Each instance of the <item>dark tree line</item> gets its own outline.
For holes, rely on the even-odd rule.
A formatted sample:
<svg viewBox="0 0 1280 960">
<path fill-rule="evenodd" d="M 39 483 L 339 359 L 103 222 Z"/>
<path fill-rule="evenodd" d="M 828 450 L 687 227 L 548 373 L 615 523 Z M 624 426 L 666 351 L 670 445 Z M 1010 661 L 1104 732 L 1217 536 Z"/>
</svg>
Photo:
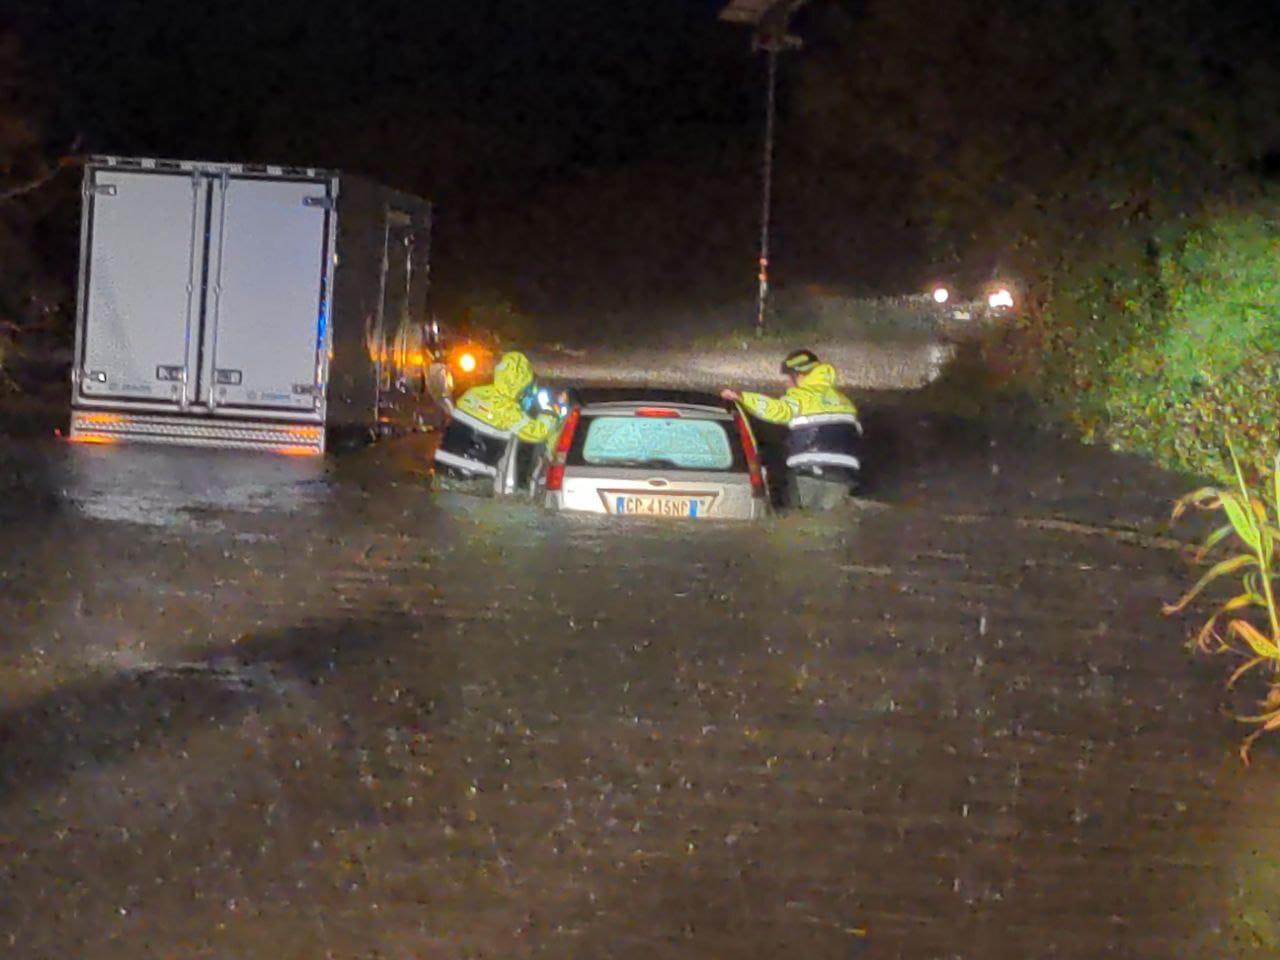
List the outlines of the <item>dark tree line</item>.
<svg viewBox="0 0 1280 960">
<path fill-rule="evenodd" d="M 938 4 L 922 0 L 867 0 L 861 3 L 828 3 L 815 8 L 812 51 L 798 63 L 791 118 L 797 161 L 825 179 L 860 184 L 859 202 L 875 206 L 885 197 L 923 230 L 927 251 L 989 266 L 1002 257 L 1027 270 L 1040 271 L 1096 242 L 1096 232 L 1193 207 L 1201 199 L 1256 182 L 1280 150 L 1280 72 L 1274 52 L 1280 36 L 1280 16 L 1265 4 L 1184 0 L 1113 2 L 987 0 L 980 4 Z M 900 172 L 887 180 L 866 175 L 879 166 Z"/>
<path fill-rule="evenodd" d="M 46 142 L 40 125 L 45 106 L 39 78 L 26 61 L 16 32 L 0 29 L 0 335 L 11 338 L 25 328 L 59 322 L 59 315 L 68 306 L 70 286 L 66 276 L 67 254 L 74 244 L 74 175 L 67 170 L 74 165 L 74 143 L 60 151 Z"/>
<path fill-rule="evenodd" d="M 461 5 L 314 0 L 174 6 L 150 0 L 52 0 L 20 8 L 26 68 L 11 30 L 0 49 L 0 192 L 40 179 L 79 133 L 90 151 L 314 164 L 355 170 L 440 200 L 439 278 L 443 292 L 498 287 L 545 310 L 590 311 L 629 304 L 750 295 L 754 264 L 762 65 L 742 33 L 714 21 L 715 1 L 601 4 L 592 0 L 509 0 Z M 812 0 L 797 27 L 807 46 L 784 60 L 776 216 L 777 280 L 897 292 L 948 260 L 980 273 L 1000 268 L 1041 276 L 1103 232 L 1161 217 L 1172 208 L 1258 180 L 1280 151 L 1277 16 L 1263 3 L 1197 1 L 990 0 L 945 4 L 922 0 Z M 4 214 L 8 236 L 44 202 L 42 190 Z"/>
</svg>

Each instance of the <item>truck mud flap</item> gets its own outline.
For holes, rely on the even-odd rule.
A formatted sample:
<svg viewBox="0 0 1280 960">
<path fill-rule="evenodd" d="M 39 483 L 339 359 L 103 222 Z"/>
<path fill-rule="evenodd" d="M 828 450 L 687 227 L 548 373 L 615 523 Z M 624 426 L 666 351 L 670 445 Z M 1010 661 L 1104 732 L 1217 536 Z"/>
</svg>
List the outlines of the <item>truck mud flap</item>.
<svg viewBox="0 0 1280 960">
<path fill-rule="evenodd" d="M 125 442 L 261 450 L 284 454 L 315 455 L 323 453 L 325 448 L 325 430 L 321 425 L 296 424 L 265 421 L 229 421 L 201 418 L 118 412 L 74 410 L 71 417 L 70 438 L 74 442 L 107 444 Z"/>
</svg>

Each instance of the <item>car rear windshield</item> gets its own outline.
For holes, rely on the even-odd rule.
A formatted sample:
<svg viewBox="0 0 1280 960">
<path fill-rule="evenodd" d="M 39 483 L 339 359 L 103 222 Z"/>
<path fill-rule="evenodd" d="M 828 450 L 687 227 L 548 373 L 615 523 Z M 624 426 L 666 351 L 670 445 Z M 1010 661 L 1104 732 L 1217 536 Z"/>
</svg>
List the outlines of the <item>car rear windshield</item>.
<svg viewBox="0 0 1280 960">
<path fill-rule="evenodd" d="M 745 460 L 730 421 L 681 417 L 646 417 L 621 414 L 584 417 L 568 459 L 574 465 L 701 471 L 728 471 L 745 469 Z"/>
</svg>

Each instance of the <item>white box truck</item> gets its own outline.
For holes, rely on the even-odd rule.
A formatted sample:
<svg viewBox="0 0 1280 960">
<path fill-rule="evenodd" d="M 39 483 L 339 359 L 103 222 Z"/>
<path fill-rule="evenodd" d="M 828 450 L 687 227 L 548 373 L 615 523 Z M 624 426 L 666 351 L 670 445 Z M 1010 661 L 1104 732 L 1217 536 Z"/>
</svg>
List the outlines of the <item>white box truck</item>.
<svg viewBox="0 0 1280 960">
<path fill-rule="evenodd" d="M 70 435 L 73 440 L 102 443 L 136 441 L 319 453 L 334 434 L 368 436 L 422 425 L 432 413 L 426 375 L 433 345 L 427 315 L 432 209 L 429 203 L 357 177 L 315 169 L 100 157 L 88 162 L 84 176 L 80 267 Z"/>
</svg>

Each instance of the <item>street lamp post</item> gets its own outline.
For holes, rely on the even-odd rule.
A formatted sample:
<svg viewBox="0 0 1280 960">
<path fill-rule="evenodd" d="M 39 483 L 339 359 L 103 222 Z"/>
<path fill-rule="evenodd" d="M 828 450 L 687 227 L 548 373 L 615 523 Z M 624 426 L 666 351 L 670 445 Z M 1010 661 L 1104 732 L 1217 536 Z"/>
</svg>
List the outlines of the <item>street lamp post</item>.
<svg viewBox="0 0 1280 960">
<path fill-rule="evenodd" d="M 762 185 L 757 306 L 755 329 L 758 338 L 764 334 L 769 290 L 770 240 L 776 111 L 777 63 L 779 51 L 800 48 L 800 39 L 788 33 L 790 18 L 807 0 L 733 0 L 721 13 L 720 18 L 725 21 L 750 25 L 754 28 L 753 49 L 765 51 L 767 60 L 766 112 L 762 164 Z"/>
<path fill-rule="evenodd" d="M 776 110 L 777 44 L 768 44 L 767 55 L 768 73 L 763 163 L 762 168 L 762 198 L 760 222 L 760 241 L 757 310 L 755 330 L 757 338 L 764 334 L 768 290 L 769 268 L 769 248 L 771 217 L 774 134 Z"/>
</svg>

